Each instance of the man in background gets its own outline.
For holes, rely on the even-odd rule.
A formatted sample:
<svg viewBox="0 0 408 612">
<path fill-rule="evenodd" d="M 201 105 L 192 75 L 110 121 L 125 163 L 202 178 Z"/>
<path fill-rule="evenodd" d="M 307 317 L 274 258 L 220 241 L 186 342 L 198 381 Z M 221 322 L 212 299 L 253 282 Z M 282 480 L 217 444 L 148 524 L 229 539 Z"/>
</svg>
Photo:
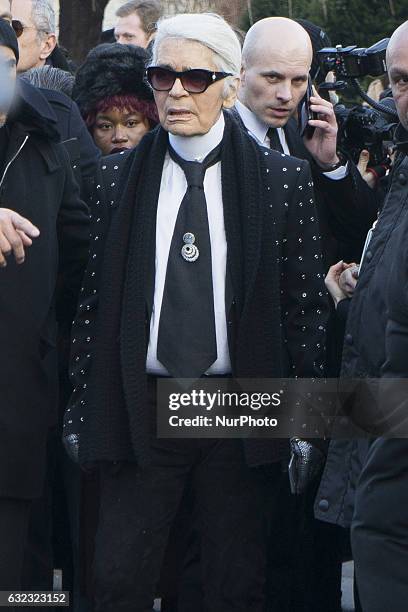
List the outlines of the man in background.
<svg viewBox="0 0 408 612">
<path fill-rule="evenodd" d="M 114 36 L 117 43 L 124 44 L 130 44 L 147 48 L 155 33 L 157 22 L 161 16 L 161 6 L 159 0 L 130 0 L 118 9 L 116 13 L 118 20 L 114 30 Z"/>
</svg>

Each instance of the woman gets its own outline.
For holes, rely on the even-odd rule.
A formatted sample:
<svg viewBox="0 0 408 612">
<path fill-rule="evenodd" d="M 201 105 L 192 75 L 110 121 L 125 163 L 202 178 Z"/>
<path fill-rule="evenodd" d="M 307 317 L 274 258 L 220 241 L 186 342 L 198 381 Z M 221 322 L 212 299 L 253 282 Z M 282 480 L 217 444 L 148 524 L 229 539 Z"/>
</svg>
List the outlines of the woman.
<svg viewBox="0 0 408 612">
<path fill-rule="evenodd" d="M 73 91 L 73 98 L 79 106 L 81 113 L 96 144 L 104 155 L 110 154 L 134 148 L 148 131 L 158 123 L 157 110 L 150 87 L 144 80 L 145 65 L 149 58 L 147 52 L 142 48 L 130 45 L 110 44 L 101 44 L 90 51 L 84 63 L 78 70 Z"/>
</svg>

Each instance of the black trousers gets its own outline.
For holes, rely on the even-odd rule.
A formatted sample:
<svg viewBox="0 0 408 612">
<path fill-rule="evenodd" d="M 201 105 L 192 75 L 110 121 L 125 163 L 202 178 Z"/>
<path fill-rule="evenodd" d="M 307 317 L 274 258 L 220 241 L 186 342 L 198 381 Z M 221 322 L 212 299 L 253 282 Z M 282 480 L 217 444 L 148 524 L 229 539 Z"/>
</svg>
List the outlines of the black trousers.
<svg viewBox="0 0 408 612">
<path fill-rule="evenodd" d="M 99 528 L 96 540 L 95 563 L 95 599 L 94 612 L 151 612 L 170 529 L 176 517 L 187 483 L 192 485 L 200 541 L 202 583 L 204 587 L 203 608 L 206 612 L 265 612 L 266 523 L 265 498 L 273 487 L 274 473 L 262 470 L 251 470 L 245 464 L 242 442 L 238 440 L 152 440 L 152 465 L 145 469 L 129 463 L 101 467 L 101 498 Z"/>
<path fill-rule="evenodd" d="M 21 590 L 22 586 L 22 571 L 23 567 L 24 553 L 31 502 L 26 500 L 0 498 L 0 590 Z"/>
<path fill-rule="evenodd" d="M 357 489 L 355 510 L 352 527 L 352 546 L 355 563 L 358 590 L 363 612 L 407 612 L 408 602 L 408 439 L 378 439 L 370 447 Z"/>
</svg>

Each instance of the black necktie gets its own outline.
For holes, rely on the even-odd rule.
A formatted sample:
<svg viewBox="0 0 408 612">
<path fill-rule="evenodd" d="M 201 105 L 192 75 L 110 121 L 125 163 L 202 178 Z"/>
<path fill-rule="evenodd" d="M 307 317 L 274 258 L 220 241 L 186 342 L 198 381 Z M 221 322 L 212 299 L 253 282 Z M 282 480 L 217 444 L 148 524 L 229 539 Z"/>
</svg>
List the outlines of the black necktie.
<svg viewBox="0 0 408 612">
<path fill-rule="evenodd" d="M 278 132 L 276 128 L 270 127 L 267 132 L 267 136 L 269 137 L 270 143 L 270 148 L 279 152 L 284 153 L 283 149 L 279 136 Z"/>
<path fill-rule="evenodd" d="M 167 369 L 172 376 L 178 378 L 199 378 L 216 361 L 217 357 L 212 271 L 211 248 L 206 201 L 203 183 L 206 169 L 220 160 L 221 144 L 204 159 L 203 163 L 186 161 L 181 158 L 169 147 L 170 156 L 184 171 L 188 187 L 180 206 L 170 248 L 158 332 L 157 358 Z"/>
</svg>

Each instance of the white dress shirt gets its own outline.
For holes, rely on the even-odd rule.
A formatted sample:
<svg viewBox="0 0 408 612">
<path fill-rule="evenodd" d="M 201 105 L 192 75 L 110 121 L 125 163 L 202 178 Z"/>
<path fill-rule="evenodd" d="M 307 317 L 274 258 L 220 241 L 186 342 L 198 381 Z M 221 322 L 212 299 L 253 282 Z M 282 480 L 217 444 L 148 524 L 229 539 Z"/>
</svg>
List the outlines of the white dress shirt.
<svg viewBox="0 0 408 612">
<path fill-rule="evenodd" d="M 148 374 L 168 375 L 168 371 L 157 358 L 157 349 L 159 322 L 165 282 L 168 258 L 178 212 L 187 188 L 187 183 L 183 169 L 166 154 L 164 163 L 157 211 L 156 230 L 155 279 L 154 299 L 150 325 L 150 334 L 146 366 Z M 217 359 L 206 373 L 210 375 L 231 373 L 231 365 L 228 345 L 225 300 L 225 287 L 227 252 L 221 185 L 221 163 L 219 162 L 207 169 L 204 181 L 204 188 L 207 204 L 211 249 L 213 287 L 217 352 Z M 223 113 L 207 135 L 188 137 L 169 135 L 170 144 L 179 156 L 188 161 L 202 161 L 213 149 L 219 145 L 223 137 L 225 124 Z"/>
<path fill-rule="evenodd" d="M 234 105 L 250 135 L 261 145 L 270 148 L 270 140 L 267 134 L 267 132 L 270 126 L 267 125 L 258 118 L 256 114 L 245 106 L 238 99 Z M 348 169 L 347 164 L 332 171 L 323 173 L 324 175 L 333 180 L 342 180 L 348 173 Z M 282 147 L 284 153 L 289 155 L 292 154 L 289 149 L 284 130 L 283 128 L 276 128 Z"/>
</svg>

